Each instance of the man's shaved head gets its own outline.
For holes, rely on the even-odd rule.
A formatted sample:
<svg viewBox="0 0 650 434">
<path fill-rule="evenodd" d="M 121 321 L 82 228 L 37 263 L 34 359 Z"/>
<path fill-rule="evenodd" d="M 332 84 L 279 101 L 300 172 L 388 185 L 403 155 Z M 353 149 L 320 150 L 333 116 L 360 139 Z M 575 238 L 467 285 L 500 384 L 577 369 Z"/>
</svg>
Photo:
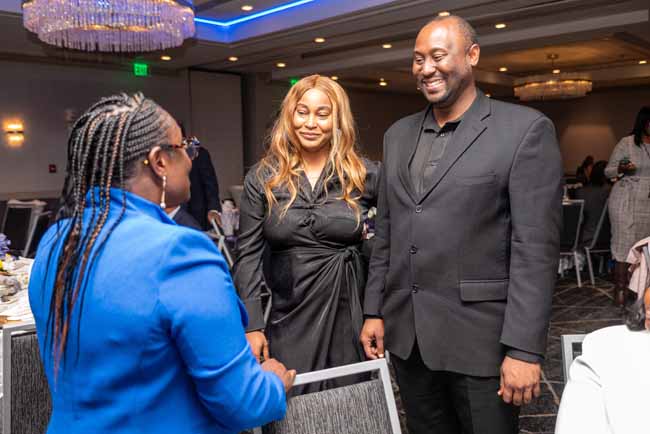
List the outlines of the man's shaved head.
<svg viewBox="0 0 650 434">
<path fill-rule="evenodd" d="M 424 29 L 429 27 L 443 22 L 450 21 L 454 23 L 457 27 L 460 32 L 463 36 L 466 42 L 466 49 L 468 49 L 474 44 L 478 44 L 478 39 L 477 34 L 475 30 L 469 22 L 458 16 L 453 15 L 449 16 L 443 16 L 445 17 L 438 16 L 427 23 L 423 28 Z"/>
</svg>

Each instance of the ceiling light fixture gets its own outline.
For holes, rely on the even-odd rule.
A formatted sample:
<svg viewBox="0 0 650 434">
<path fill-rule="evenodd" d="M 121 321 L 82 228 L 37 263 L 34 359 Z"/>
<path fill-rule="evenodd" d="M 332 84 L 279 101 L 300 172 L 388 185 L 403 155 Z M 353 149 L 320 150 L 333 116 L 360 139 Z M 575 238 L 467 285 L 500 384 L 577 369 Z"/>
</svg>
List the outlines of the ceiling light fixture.
<svg viewBox="0 0 650 434">
<path fill-rule="evenodd" d="M 567 99 L 583 97 L 592 90 L 592 82 L 589 75 L 584 73 L 562 73 L 558 72 L 553 74 L 544 74 L 515 79 L 514 84 L 514 93 L 521 101 Z M 547 57 L 551 62 L 552 67 L 559 56 L 556 54 L 548 54 Z"/>
<path fill-rule="evenodd" d="M 388 49 L 392 48 L 392 44 L 388 43 L 385 44 L 384 45 L 383 43 L 382 48 L 387 49 Z"/>
<path fill-rule="evenodd" d="M 168 55 L 162 55 L 160 59 L 164 61 L 171 61 L 172 59 L 172 57 Z"/>
<path fill-rule="evenodd" d="M 37 34 L 39 39 L 48 44 L 60 47 L 85 51 L 116 52 L 144 52 L 161 50 L 182 45 L 185 39 L 195 35 L 194 13 L 191 8 L 170 0 L 73 1 L 59 0 L 29 0 L 22 3 L 24 28 Z"/>
<path fill-rule="evenodd" d="M 199 23 L 222 27 L 227 27 L 249 21 L 286 10 L 310 3 L 317 0 L 298 0 L 284 4 L 241 17 L 228 21 L 219 21 L 211 19 L 198 17 L 193 20 Z"/>
<path fill-rule="evenodd" d="M 552 73 L 555 74 L 560 74 L 561 72 L 561 70 L 559 69 L 553 69 Z"/>
<path fill-rule="evenodd" d="M 327 40 L 326 39 L 322 37 L 318 37 L 314 39 L 314 42 L 317 43 L 323 43 Z"/>
<path fill-rule="evenodd" d="M 452 14 L 448 11 L 442 11 L 438 13 L 438 16 L 443 17 L 447 17 L 451 15 Z"/>
<path fill-rule="evenodd" d="M 503 29 L 507 27 L 508 26 L 504 23 L 499 23 L 495 25 L 495 28 L 498 29 Z"/>
<path fill-rule="evenodd" d="M 489 98 L 492 96 L 490 93 L 486 93 L 485 96 Z"/>
<path fill-rule="evenodd" d="M 331 76 L 331 79 L 334 81 L 338 81 L 339 79 L 339 77 L 337 76 Z"/>
<path fill-rule="evenodd" d="M 647 60 L 640 60 L 639 63 L 640 65 L 644 65 L 647 64 Z"/>
<path fill-rule="evenodd" d="M 285 64 L 287 63 L 280 62 L 276 63 L 276 65 L 278 68 L 284 68 L 288 65 Z"/>
<path fill-rule="evenodd" d="M 227 59 L 231 62 L 236 62 L 240 59 L 239 58 L 235 56 L 231 56 Z"/>
<path fill-rule="evenodd" d="M 499 70 L 499 72 L 507 72 L 508 70 L 508 68 L 506 67 L 500 67 Z"/>
<path fill-rule="evenodd" d="M 254 9 L 252 5 L 243 5 L 241 8 L 242 11 L 248 12 L 253 10 Z"/>
<path fill-rule="evenodd" d="M 380 86 L 384 87 L 388 86 L 388 83 L 385 81 L 380 81 L 379 84 Z"/>
</svg>

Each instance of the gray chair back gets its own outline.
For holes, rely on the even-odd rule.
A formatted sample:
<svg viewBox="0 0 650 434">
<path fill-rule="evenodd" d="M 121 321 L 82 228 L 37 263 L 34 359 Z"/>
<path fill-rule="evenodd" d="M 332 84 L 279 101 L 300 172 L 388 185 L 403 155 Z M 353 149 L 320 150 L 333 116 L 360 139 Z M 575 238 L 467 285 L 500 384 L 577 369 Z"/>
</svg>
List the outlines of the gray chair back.
<svg viewBox="0 0 650 434">
<path fill-rule="evenodd" d="M 34 258 L 39 244 L 42 237 L 48 229 L 50 223 L 52 212 L 48 211 L 39 214 L 36 219 L 36 221 L 31 231 L 26 248 L 25 249 L 26 253 L 24 256 L 31 258 Z"/>
<path fill-rule="evenodd" d="M 34 211 L 32 208 L 7 206 L 2 226 L 0 228 L 0 233 L 4 233 L 11 242 L 10 251 L 25 257 L 27 247 L 31 232 L 32 215 Z"/>
<path fill-rule="evenodd" d="M 582 343 L 586 335 L 587 334 L 569 334 L 565 335 L 561 335 L 562 363 L 564 381 L 566 385 L 568 379 L 570 367 L 574 359 L 582 354 Z"/>
<path fill-rule="evenodd" d="M 563 224 L 560 243 L 561 252 L 572 252 L 577 251 L 584 212 L 584 200 L 572 200 L 567 202 L 563 203 Z"/>
<path fill-rule="evenodd" d="M 601 251 L 606 251 L 610 250 L 611 242 L 611 226 L 608 211 L 608 207 L 609 197 L 604 205 L 592 240 L 590 244 L 587 248 L 592 251 L 596 250 Z"/>
<path fill-rule="evenodd" d="M 379 371 L 379 378 L 351 385 L 298 396 L 289 399 L 285 419 L 264 426 L 262 430 L 264 434 L 380 434 L 401 434 L 399 421 L 386 360 L 380 359 L 298 375 L 294 384 L 299 385 L 366 372 Z"/>
<path fill-rule="evenodd" d="M 2 434 L 42 434 L 46 432 L 52 409 L 51 398 L 39 351 L 37 338 L 34 324 L 23 324 L 15 326 L 4 326 L 3 331 L 3 379 L 2 386 L 3 390 L 2 407 Z"/>
</svg>

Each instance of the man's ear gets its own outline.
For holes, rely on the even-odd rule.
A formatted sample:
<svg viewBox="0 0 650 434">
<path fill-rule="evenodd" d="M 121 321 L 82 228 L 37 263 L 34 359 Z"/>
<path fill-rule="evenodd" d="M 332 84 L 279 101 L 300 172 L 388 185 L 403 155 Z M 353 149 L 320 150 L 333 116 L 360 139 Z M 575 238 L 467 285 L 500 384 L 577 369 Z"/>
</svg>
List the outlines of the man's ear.
<svg viewBox="0 0 650 434">
<path fill-rule="evenodd" d="M 472 44 L 468 52 L 468 56 L 470 61 L 470 65 L 473 67 L 476 67 L 479 61 L 480 55 L 480 46 L 477 44 Z"/>
</svg>

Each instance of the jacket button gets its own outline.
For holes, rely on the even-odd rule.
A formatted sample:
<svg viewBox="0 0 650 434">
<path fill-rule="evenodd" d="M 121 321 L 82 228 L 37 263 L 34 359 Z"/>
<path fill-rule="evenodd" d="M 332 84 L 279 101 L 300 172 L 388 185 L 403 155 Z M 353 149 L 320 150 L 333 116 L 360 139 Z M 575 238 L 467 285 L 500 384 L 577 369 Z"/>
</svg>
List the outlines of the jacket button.
<svg viewBox="0 0 650 434">
<path fill-rule="evenodd" d="M 417 213 L 421 213 L 422 211 L 422 207 L 421 205 L 417 205 L 415 208 L 415 212 Z"/>
<path fill-rule="evenodd" d="M 416 254 L 418 250 L 417 246 L 413 245 L 410 248 L 410 253 L 412 254 Z"/>
<path fill-rule="evenodd" d="M 419 286 L 417 284 L 413 284 L 412 287 L 412 293 L 417 293 L 419 289 Z"/>
</svg>

